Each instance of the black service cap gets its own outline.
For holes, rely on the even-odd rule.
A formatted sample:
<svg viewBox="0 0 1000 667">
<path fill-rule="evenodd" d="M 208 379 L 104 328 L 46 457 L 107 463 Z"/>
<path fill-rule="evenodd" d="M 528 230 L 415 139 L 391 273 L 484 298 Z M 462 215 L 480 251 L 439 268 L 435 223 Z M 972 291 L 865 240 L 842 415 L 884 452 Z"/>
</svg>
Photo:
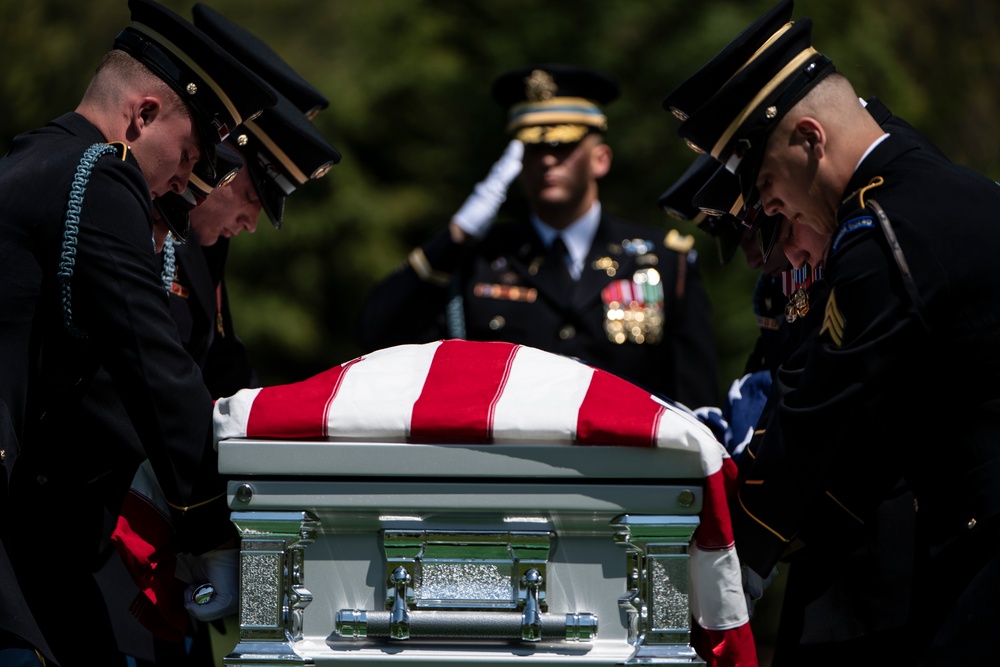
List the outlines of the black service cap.
<svg viewBox="0 0 1000 667">
<path fill-rule="evenodd" d="M 670 111 L 681 120 L 685 120 L 712 95 L 720 89 L 743 65 L 751 60 L 759 49 L 789 27 L 793 8 L 793 0 L 782 0 L 778 4 L 754 22 L 696 73 L 670 93 L 663 101 L 663 108 Z"/>
<path fill-rule="evenodd" d="M 280 229 L 283 220 L 284 200 L 305 182 L 323 177 L 332 166 L 340 162 L 341 154 L 336 148 L 329 144 L 319 131 L 299 109 L 286 98 L 279 94 L 278 103 L 254 120 L 245 123 L 231 140 L 246 159 L 246 164 L 265 211 L 275 227 Z"/>
<path fill-rule="evenodd" d="M 203 3 L 197 3 L 192 10 L 194 24 L 245 65 L 261 76 L 268 84 L 310 118 L 329 105 L 329 99 L 307 81 L 260 38 Z"/>
<path fill-rule="evenodd" d="M 737 177 L 738 185 L 746 203 L 756 197 L 755 182 L 769 134 L 789 110 L 820 81 L 834 70 L 832 61 L 811 47 L 811 19 L 803 18 L 757 53 L 754 58 L 678 127 L 678 135 L 694 148 L 711 155 Z"/>
<path fill-rule="evenodd" d="M 715 239 L 721 264 L 726 264 L 732 259 L 746 229 L 735 217 L 727 212 L 705 211 L 696 206 L 694 199 L 696 195 L 719 167 L 719 163 L 705 153 L 697 156 L 678 180 L 660 196 L 659 203 L 665 212 L 673 218 L 692 222 Z"/>
<path fill-rule="evenodd" d="M 240 63 L 194 25 L 152 0 L 129 0 L 131 23 L 119 33 L 113 47 L 124 51 L 143 64 L 172 88 L 189 107 L 202 141 L 203 160 L 213 169 L 215 165 L 215 149 L 238 125 L 276 103 L 274 94 L 264 81 Z"/>
</svg>

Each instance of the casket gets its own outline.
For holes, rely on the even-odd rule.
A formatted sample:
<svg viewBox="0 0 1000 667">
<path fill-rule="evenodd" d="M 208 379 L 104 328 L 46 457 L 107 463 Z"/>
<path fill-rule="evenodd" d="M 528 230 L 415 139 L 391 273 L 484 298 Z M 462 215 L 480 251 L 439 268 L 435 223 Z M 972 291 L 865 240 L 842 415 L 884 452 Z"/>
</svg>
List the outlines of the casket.
<svg viewBox="0 0 1000 667">
<path fill-rule="evenodd" d="M 692 646 L 692 625 L 720 600 L 720 591 L 693 591 L 693 556 L 725 571 L 718 580 L 732 579 L 732 541 L 698 555 L 693 538 L 713 493 L 706 486 L 705 430 L 688 417 L 609 374 L 529 348 L 499 344 L 508 361 L 482 360 L 480 345 L 450 343 L 380 351 L 299 384 L 243 392 L 216 404 L 220 471 L 230 478 L 227 496 L 241 540 L 239 641 L 224 662 L 229 665 L 352 664 L 444 665 L 449 664 L 536 665 L 704 664 Z M 722 630 L 746 625 L 745 605 L 739 611 L 711 609 L 707 615 L 722 618 Z M 434 366 L 448 351 L 461 357 L 452 372 Z M 555 364 L 557 378 L 539 389 L 528 376 L 551 376 Z"/>
</svg>

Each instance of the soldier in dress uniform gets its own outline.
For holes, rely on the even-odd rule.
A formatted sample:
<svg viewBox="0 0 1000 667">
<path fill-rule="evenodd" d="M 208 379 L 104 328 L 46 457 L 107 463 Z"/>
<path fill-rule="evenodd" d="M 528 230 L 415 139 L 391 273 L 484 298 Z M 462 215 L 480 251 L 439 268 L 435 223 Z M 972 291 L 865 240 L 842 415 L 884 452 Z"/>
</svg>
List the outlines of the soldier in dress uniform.
<svg viewBox="0 0 1000 667">
<path fill-rule="evenodd" d="M 906 131 L 884 126 L 862 104 L 850 83 L 811 43 L 811 21 L 805 17 L 788 26 L 760 49 L 679 126 L 679 136 L 725 165 L 746 201 L 760 201 L 763 212 L 798 225 L 833 228 L 825 269 L 829 292 L 818 331 L 776 375 L 776 402 L 750 466 L 741 471 L 738 498 L 731 508 L 740 561 L 758 577 L 766 576 L 778 560 L 799 545 L 827 550 L 830 569 L 844 564 L 835 555 L 863 543 L 865 526 L 902 478 L 914 496 L 915 522 L 912 587 L 905 640 L 893 642 L 897 664 L 988 664 L 1000 647 L 994 630 L 1000 615 L 993 598 L 1000 576 L 1000 377 L 998 278 L 975 250 L 1000 244 L 1000 227 L 988 224 L 1000 206 L 1000 188 L 991 180 L 953 163 Z M 975 367 L 981 377 L 970 384 L 967 369 Z"/>
<path fill-rule="evenodd" d="M 608 124 L 602 107 L 620 94 L 614 79 L 582 67 L 555 64 L 521 68 L 502 75 L 493 83 L 493 98 L 508 111 L 508 132 L 514 137 L 501 159 L 454 216 L 449 226 L 411 253 L 406 263 L 374 289 L 359 316 L 358 339 L 365 350 L 449 338 L 509 341 L 576 358 L 692 407 L 720 403 L 709 303 L 692 250 L 692 237 L 616 219 L 601 204 L 598 185 L 611 168 L 612 150 L 603 138 Z M 492 224 L 510 183 L 518 176 L 532 211 L 528 219 Z"/>
<path fill-rule="evenodd" d="M 260 386 L 246 348 L 234 332 L 225 281 L 225 264 L 229 240 L 243 231 L 254 232 L 262 207 L 277 229 L 283 223 L 285 199 L 307 182 L 322 177 L 341 157 L 309 120 L 330 102 L 260 39 L 207 6 L 199 4 L 193 8 L 194 25 L 241 63 L 264 78 L 278 102 L 256 118 L 236 127 L 217 149 L 215 178 L 208 178 L 196 169 L 185 192 L 165 194 L 155 200 L 154 235 L 163 254 L 162 285 L 169 294 L 170 310 L 183 345 L 198 365 L 212 399 L 227 396 L 243 388 Z M 135 665 L 211 665 L 215 663 L 208 624 L 192 618 L 183 640 L 153 633 L 128 611 L 138 591 L 117 554 L 105 541 L 106 558 L 94 575 L 106 598 L 120 651 Z M 64 423 L 64 438 L 83 428 L 99 441 L 130 449 L 141 449 L 135 429 L 128 423 L 108 370 L 102 368 L 93 379 L 77 410 Z M 122 462 L 120 474 L 113 475 L 118 484 L 106 483 L 105 504 L 113 508 L 122 501 L 135 470 L 135 463 Z"/>
<path fill-rule="evenodd" d="M 304 184 L 324 176 L 342 157 L 310 121 L 317 113 L 329 106 L 329 100 L 259 38 L 201 2 L 193 7 L 194 24 L 263 78 L 274 90 L 279 102 L 260 117 L 235 131 L 227 143 L 242 155 L 245 165 L 229 188 L 219 190 L 191 212 L 192 242 L 176 246 L 176 280 L 171 281 L 171 308 L 186 348 L 200 365 L 213 398 L 231 395 L 242 388 L 258 386 L 257 378 L 244 347 L 234 333 L 224 275 L 230 239 L 243 231 L 254 232 L 261 207 L 276 230 L 283 225 L 285 200 Z"/>
<path fill-rule="evenodd" d="M 3 463 L 11 491 L 3 496 L 3 539 L 21 590 L 31 592 L 24 605 L 8 572 L 3 574 L 3 643 L 18 637 L 58 664 L 125 664 L 114 643 L 103 602 L 90 576 L 106 531 L 99 518 L 76 511 L 100 494 L 108 472 L 126 461 L 149 459 L 171 509 L 177 550 L 199 555 L 232 543 L 235 537 L 212 442 L 212 402 L 197 367 L 182 346 L 172 323 L 152 244 L 152 198 L 185 188 L 196 162 L 213 175 L 215 147 L 234 128 L 276 102 L 267 85 L 189 23 L 151 0 L 130 0 L 131 23 L 115 38 L 76 110 L 16 138 L 0 163 L 2 276 L 0 401 L 3 405 Z M 140 451 L 113 447 L 75 431 L 68 439 L 54 436 L 79 401 L 99 365 L 108 369 L 125 408 L 124 417 L 139 435 Z"/>
</svg>

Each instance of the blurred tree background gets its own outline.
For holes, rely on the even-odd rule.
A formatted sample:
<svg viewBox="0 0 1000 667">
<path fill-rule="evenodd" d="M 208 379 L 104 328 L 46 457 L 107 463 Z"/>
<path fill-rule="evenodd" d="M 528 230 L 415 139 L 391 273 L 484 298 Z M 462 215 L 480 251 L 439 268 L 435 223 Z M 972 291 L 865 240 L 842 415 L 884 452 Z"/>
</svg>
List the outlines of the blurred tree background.
<svg viewBox="0 0 1000 667">
<path fill-rule="evenodd" d="M 657 196 L 685 170 L 694 154 L 675 136 L 677 121 L 660 106 L 661 99 L 771 5 L 772 0 L 544 0 L 211 0 L 207 3 L 260 36 L 332 100 L 315 122 L 344 157 L 328 176 L 303 188 L 287 202 L 285 227 L 278 233 L 262 215 L 256 235 L 242 235 L 232 243 L 229 279 L 237 330 L 248 346 L 265 385 L 298 380 L 364 353 L 352 339 L 356 312 L 371 286 L 402 262 L 410 248 L 444 224 L 506 146 L 503 111 L 489 98 L 492 79 L 506 69 L 542 62 L 572 62 L 604 70 L 621 80 L 624 95 L 607 109 L 616 161 L 601 190 L 605 206 L 622 217 L 696 234 L 701 265 L 713 302 L 722 387 L 739 374 L 757 331 L 749 303 L 755 276 L 738 255 L 728 267 L 719 266 L 713 240 L 685 223 L 672 222 L 657 208 Z M 1000 4 L 993 0 L 882 0 L 799 0 L 794 16 L 814 19 L 814 44 L 853 80 L 861 96 L 876 94 L 958 161 L 1000 179 Z M 0 0 L 0 89 L 4 110 L 0 119 L 0 153 L 13 137 L 75 107 L 99 58 L 130 18 L 126 0 Z M 165 0 L 164 4 L 188 18 L 193 1 Z M 510 213 L 525 205 L 515 187 L 505 207 Z"/>
</svg>

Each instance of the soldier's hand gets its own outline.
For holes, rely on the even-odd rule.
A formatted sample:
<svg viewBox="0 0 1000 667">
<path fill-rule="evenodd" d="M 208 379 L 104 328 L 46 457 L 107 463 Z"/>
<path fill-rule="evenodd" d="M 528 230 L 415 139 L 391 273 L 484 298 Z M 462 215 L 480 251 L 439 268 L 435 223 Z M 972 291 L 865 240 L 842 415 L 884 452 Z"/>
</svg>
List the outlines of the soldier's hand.
<svg viewBox="0 0 1000 667">
<path fill-rule="evenodd" d="M 773 568 L 766 578 L 763 578 L 750 567 L 743 565 L 741 569 L 742 580 L 749 618 L 753 617 L 756 603 L 761 599 L 766 588 L 773 580 L 777 573 L 777 569 Z"/>
<path fill-rule="evenodd" d="M 522 168 L 523 144 L 515 139 L 510 142 L 501 157 L 493 166 L 485 179 L 476 184 L 472 192 L 452 218 L 451 222 L 468 235 L 477 238 L 483 236 L 492 224 L 501 205 L 505 200 L 510 183 L 517 177 Z"/>
<path fill-rule="evenodd" d="M 185 591 L 185 609 L 197 619 L 203 621 L 211 621 L 223 618 L 237 613 L 239 600 L 239 563 L 240 549 L 235 548 L 212 550 L 195 558 L 191 566 L 192 582 Z"/>
</svg>

